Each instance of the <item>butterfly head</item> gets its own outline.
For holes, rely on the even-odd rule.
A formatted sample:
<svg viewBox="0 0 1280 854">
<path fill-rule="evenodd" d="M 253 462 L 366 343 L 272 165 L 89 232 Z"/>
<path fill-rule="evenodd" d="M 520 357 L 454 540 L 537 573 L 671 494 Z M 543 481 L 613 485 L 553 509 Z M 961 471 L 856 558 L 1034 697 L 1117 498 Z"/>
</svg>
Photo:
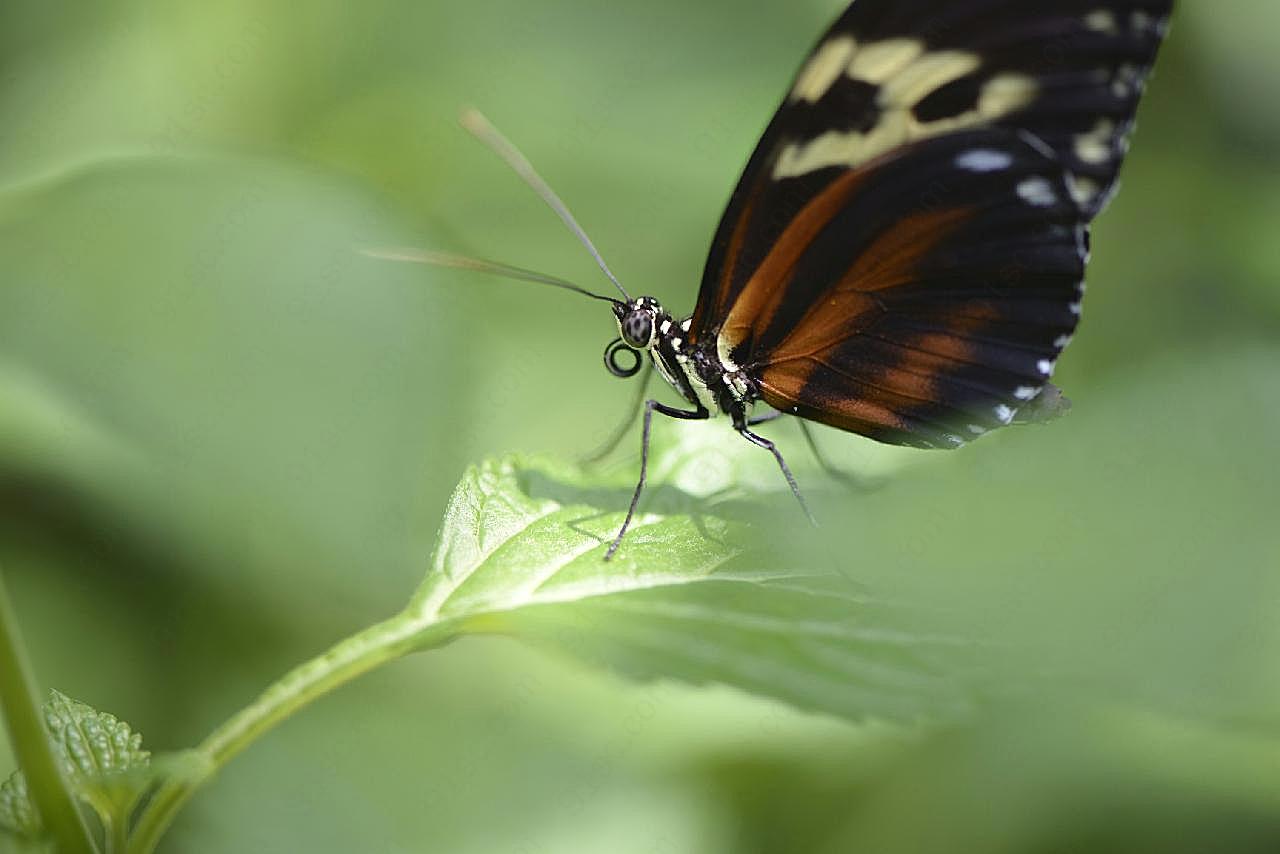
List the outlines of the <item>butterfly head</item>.
<svg viewBox="0 0 1280 854">
<path fill-rule="evenodd" d="M 669 322 L 669 317 L 657 301 L 648 296 L 624 301 L 613 300 L 613 309 L 620 337 L 610 344 L 605 353 L 605 363 L 610 372 L 616 376 L 624 378 L 635 376 L 642 368 L 642 353 L 652 349 L 657 343 L 665 322 Z"/>
<path fill-rule="evenodd" d="M 622 341 L 630 348 L 639 351 L 647 350 L 653 347 L 657 340 L 660 320 L 665 314 L 660 304 L 650 297 L 641 297 L 627 302 L 615 302 L 613 307 Z"/>
</svg>

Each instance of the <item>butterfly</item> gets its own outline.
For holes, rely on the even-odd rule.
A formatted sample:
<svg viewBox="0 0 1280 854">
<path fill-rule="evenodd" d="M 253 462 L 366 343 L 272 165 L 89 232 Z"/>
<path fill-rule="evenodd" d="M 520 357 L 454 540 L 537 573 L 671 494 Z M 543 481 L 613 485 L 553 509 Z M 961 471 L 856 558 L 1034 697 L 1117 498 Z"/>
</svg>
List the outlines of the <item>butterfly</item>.
<svg viewBox="0 0 1280 854">
<path fill-rule="evenodd" d="M 747 164 L 713 238 L 694 311 L 680 318 L 649 297 L 631 298 L 562 202 L 516 149 L 477 113 L 463 122 L 511 164 L 576 233 L 623 298 L 597 295 L 567 281 L 500 264 L 438 253 L 387 250 L 379 255 L 487 272 L 566 288 L 611 304 L 619 336 L 606 350 L 605 363 L 616 376 L 634 377 L 647 362 L 681 395 L 682 407 L 645 400 L 640 474 L 624 523 L 604 556 L 613 557 L 632 522 L 646 481 L 652 416 L 691 420 L 727 415 L 740 435 L 771 454 L 806 514 L 810 511 L 778 446 L 751 429 L 773 417 L 792 416 L 896 445 L 945 449 L 960 447 L 1004 425 L 1052 418 L 1069 405 L 1050 379 L 1080 320 L 1091 223 L 1114 193 L 1138 104 L 1173 11 L 1168 0 L 854 0 L 809 54 Z"/>
</svg>

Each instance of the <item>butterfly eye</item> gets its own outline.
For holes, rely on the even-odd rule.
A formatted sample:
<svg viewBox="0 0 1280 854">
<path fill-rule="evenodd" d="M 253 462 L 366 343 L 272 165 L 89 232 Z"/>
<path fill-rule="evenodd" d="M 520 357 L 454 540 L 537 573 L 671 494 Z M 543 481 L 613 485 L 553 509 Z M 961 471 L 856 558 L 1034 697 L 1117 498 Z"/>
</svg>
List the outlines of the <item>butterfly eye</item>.
<svg viewBox="0 0 1280 854">
<path fill-rule="evenodd" d="M 624 316 L 620 324 L 620 330 L 627 345 L 633 348 L 642 349 L 650 346 L 653 330 L 653 317 L 648 311 L 633 311 Z"/>
<path fill-rule="evenodd" d="M 622 339 L 615 339 L 606 349 L 604 357 L 605 364 L 610 373 L 619 378 L 632 378 L 641 370 L 642 358 L 639 352 L 629 346 Z"/>
</svg>

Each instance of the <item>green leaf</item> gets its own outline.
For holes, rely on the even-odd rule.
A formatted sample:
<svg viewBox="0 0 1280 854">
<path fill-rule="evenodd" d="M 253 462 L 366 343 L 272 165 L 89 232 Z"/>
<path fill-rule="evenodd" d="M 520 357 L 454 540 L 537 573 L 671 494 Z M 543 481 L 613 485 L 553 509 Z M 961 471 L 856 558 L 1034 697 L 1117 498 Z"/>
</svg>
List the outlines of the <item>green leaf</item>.
<svg viewBox="0 0 1280 854">
<path fill-rule="evenodd" d="M 510 457 L 483 463 L 467 472 L 452 499 L 432 568 L 409 610 L 420 623 L 457 622 L 462 632 L 489 632 L 517 636 L 559 648 L 586 660 L 642 678 L 667 677 L 694 683 L 722 683 L 805 707 L 855 718 L 934 719 L 961 714 L 973 704 L 968 687 L 936 665 L 938 656 L 963 646 L 953 639 L 913 632 L 905 612 L 880 602 L 837 573 L 791 571 L 752 560 L 747 526 L 693 510 L 703 504 L 659 485 L 644 505 L 668 511 L 641 513 L 613 562 L 604 562 L 603 555 L 621 520 L 629 489 L 611 489 L 576 468 L 539 459 Z M 799 515 L 797 509 L 780 502 L 777 511 Z M 712 502 L 708 509 L 727 509 L 723 503 Z M 683 476 L 666 466 L 673 480 Z"/>
<path fill-rule="evenodd" d="M 44 707 L 46 722 L 56 748 L 61 752 L 81 797 L 93 807 L 105 824 L 125 820 L 148 782 L 148 776 L 136 772 L 146 771 L 151 755 L 141 748 L 141 735 L 133 732 L 127 723 L 54 691 Z"/>
<path fill-rule="evenodd" d="M 20 771 L 16 771 L 0 785 L 0 832 L 6 831 L 24 839 L 36 839 L 41 835 L 42 829 L 39 819 L 33 808 L 24 776 Z"/>
<path fill-rule="evenodd" d="M 58 760 L 78 796 L 95 810 L 110 838 L 112 828 L 125 828 L 132 810 L 153 779 L 149 752 L 141 748 L 141 735 L 132 731 L 128 724 L 53 690 L 42 708 L 47 729 Z M 27 795 L 25 778 L 18 770 L 0 788 L 0 825 L 21 837 L 36 838 L 44 831 Z"/>
<path fill-rule="evenodd" d="M 868 493 L 821 492 L 824 480 L 786 443 L 822 528 L 805 526 L 766 454 L 737 453 L 716 425 L 664 425 L 654 436 L 656 482 L 640 507 L 646 511 L 611 564 L 601 559 L 629 497 L 635 462 L 604 476 L 541 460 L 512 458 L 488 462 L 467 473 L 453 499 L 431 571 L 411 609 L 425 626 L 452 621 L 462 633 L 484 631 L 525 638 L 633 676 L 722 684 L 844 717 L 949 720 L 1009 698 L 1051 704 L 1132 701 L 1165 711 L 1275 723 L 1278 684 L 1267 664 L 1275 647 L 1275 535 L 1264 518 L 1277 501 L 1274 471 L 1277 410 L 1269 389 L 1279 360 L 1273 349 L 1246 347 L 1187 364 L 1171 360 L 1119 378 L 1091 398 L 1062 427 L 1013 429 L 960 455 L 920 455 L 882 488 Z M 1185 406 L 1218 375 L 1234 378 L 1214 408 Z M 749 507 L 760 518 L 755 526 L 738 521 Z"/>
</svg>

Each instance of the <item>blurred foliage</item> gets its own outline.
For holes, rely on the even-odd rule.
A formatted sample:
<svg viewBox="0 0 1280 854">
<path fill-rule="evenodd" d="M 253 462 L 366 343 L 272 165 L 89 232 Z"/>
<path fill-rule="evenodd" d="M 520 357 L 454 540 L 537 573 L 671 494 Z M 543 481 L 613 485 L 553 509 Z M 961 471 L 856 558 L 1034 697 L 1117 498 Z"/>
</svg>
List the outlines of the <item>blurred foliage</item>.
<svg viewBox="0 0 1280 854">
<path fill-rule="evenodd" d="M 842 3 L 832 0 L 761 4 L 656 0 L 647 4 L 399 2 L 46 3 L 14 0 L 0 29 L 0 552 L 41 681 L 127 719 L 158 750 L 189 746 L 294 662 L 401 606 L 425 570 L 449 494 L 470 462 L 522 450 L 574 458 L 609 434 L 631 394 L 598 364 L 613 325 L 597 306 L 554 291 L 376 263 L 353 250 L 367 244 L 418 244 L 469 252 L 595 283 L 592 263 L 521 184 L 455 126 L 458 108 L 474 103 L 518 142 L 573 207 L 625 282 L 679 310 L 691 308 L 710 233 L 738 173 L 801 55 Z M 476 638 L 375 674 L 304 713 L 237 760 L 190 805 L 168 842 L 170 851 L 829 852 L 1275 851 L 1280 845 L 1280 530 L 1280 394 L 1280 164 L 1280 61 L 1271 45 L 1280 7 L 1257 0 L 1183 5 L 1143 111 L 1121 194 L 1097 226 L 1085 323 L 1058 374 L 1077 406 L 1065 422 L 1002 434 L 957 455 L 905 454 L 827 430 L 822 447 L 854 472 L 892 473 L 881 488 L 851 495 L 798 464 L 823 529 L 810 532 L 760 455 L 713 424 L 669 427 L 656 501 L 687 502 L 674 487 L 704 493 L 707 513 L 750 520 L 741 558 L 760 570 L 836 569 L 880 602 L 899 603 L 913 633 L 985 638 L 981 650 L 936 663 L 938 677 L 981 686 L 982 711 L 944 729 L 834 720 L 727 689 L 619 679 L 652 668 L 614 658 L 590 632 L 571 650 L 595 667 L 497 638 Z M 792 425 L 771 430 L 795 461 L 804 445 Z M 635 452 L 611 469 L 623 498 Z M 691 654 L 701 638 L 672 630 Z"/>
</svg>

